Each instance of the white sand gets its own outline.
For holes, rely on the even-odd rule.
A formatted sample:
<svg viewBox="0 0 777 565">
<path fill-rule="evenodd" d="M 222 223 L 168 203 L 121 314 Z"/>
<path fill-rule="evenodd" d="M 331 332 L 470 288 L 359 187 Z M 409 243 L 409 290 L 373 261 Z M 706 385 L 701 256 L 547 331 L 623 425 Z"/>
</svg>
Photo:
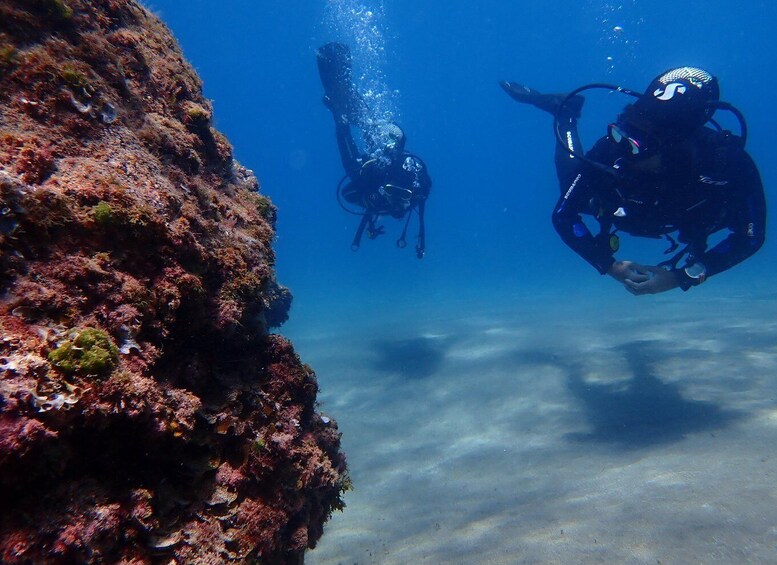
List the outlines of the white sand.
<svg viewBox="0 0 777 565">
<path fill-rule="evenodd" d="M 396 313 L 395 320 L 349 321 L 349 329 L 292 337 L 303 358 L 318 370 L 322 410 L 338 420 L 355 488 L 346 495 L 347 509 L 333 516 L 317 549 L 307 553 L 308 565 L 344 564 L 689 563 L 777 563 L 777 299 L 733 298 L 708 292 L 694 297 L 681 294 L 636 299 L 630 296 L 591 300 L 587 306 L 517 297 L 487 310 L 473 304 L 437 311 Z"/>
</svg>

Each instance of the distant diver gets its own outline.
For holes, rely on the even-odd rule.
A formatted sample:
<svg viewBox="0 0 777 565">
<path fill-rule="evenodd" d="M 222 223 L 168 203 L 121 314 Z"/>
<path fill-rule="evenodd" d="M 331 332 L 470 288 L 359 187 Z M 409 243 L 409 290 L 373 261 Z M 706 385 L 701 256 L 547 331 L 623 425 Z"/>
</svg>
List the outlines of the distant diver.
<svg viewBox="0 0 777 565">
<path fill-rule="evenodd" d="M 325 94 L 323 100 L 324 104 L 332 113 L 335 123 L 337 144 L 346 174 L 337 186 L 337 201 L 345 211 L 362 217 L 350 248 L 358 251 L 364 231 L 371 240 L 385 232 L 384 226 L 378 225 L 379 216 L 390 216 L 397 219 L 405 219 L 404 228 L 396 244 L 400 248 L 406 247 L 406 232 L 414 210 L 419 214 L 419 230 L 416 247 L 416 255 L 420 260 L 425 254 L 425 231 L 424 220 L 425 206 L 432 184 L 425 164 L 419 157 L 405 150 L 406 136 L 398 124 L 371 119 L 369 107 L 351 79 L 352 59 L 348 45 L 332 42 L 317 49 L 318 68 Z M 369 151 L 360 151 L 351 132 L 351 126 L 359 128 Z"/>
<path fill-rule="evenodd" d="M 603 275 L 608 273 L 634 295 L 655 294 L 679 287 L 685 291 L 730 268 L 758 252 L 765 240 L 766 206 L 762 183 L 756 165 L 744 149 L 747 131 L 744 117 L 734 106 L 720 101 L 718 80 L 703 69 L 682 66 L 658 75 L 642 94 L 613 85 L 595 84 L 579 87 L 567 95 L 545 94 L 513 82 L 501 81 L 500 85 L 515 101 L 531 104 L 555 116 L 554 125 L 557 141 L 555 161 L 561 194 L 553 213 L 553 225 L 565 243 Z M 579 93 L 592 88 L 601 88 L 635 97 L 634 103 L 627 105 L 589 152 L 583 152 L 576 126 L 585 99 Z M 668 259 L 654 266 L 614 258 L 619 248 L 618 231 L 641 237 L 668 239 Z M 717 109 L 730 112 L 739 120 L 739 136 L 725 130 L 712 118 Z M 596 235 L 589 230 L 582 216 L 592 216 L 600 226 Z M 708 238 L 720 231 L 721 240 L 708 249 Z"/>
</svg>

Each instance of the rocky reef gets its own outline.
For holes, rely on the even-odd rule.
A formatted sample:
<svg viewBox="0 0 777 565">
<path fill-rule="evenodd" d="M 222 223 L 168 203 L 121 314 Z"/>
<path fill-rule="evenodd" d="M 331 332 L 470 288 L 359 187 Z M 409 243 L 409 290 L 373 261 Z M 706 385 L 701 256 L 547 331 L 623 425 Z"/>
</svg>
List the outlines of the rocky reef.
<svg viewBox="0 0 777 565">
<path fill-rule="evenodd" d="M 286 321 L 290 292 L 275 281 L 272 244 L 276 211 L 251 172 L 234 161 L 229 141 L 212 126 L 212 106 L 203 96 L 200 82 L 165 25 L 134 0 L 0 0 L 0 513 L 0 563 L 299 563 L 306 548 L 314 547 L 331 512 L 342 507 L 341 495 L 349 484 L 336 423 L 316 411 L 317 382 L 314 372 L 297 357 L 289 341 L 268 331 Z"/>
</svg>

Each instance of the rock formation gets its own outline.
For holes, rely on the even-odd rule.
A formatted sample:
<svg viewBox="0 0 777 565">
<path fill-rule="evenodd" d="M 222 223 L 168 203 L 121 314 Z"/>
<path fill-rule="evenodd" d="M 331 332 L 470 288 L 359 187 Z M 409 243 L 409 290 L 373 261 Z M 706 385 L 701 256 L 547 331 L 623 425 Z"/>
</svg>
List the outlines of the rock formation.
<svg viewBox="0 0 777 565">
<path fill-rule="evenodd" d="M 272 244 L 276 211 L 251 172 L 234 161 L 229 141 L 211 126 L 212 105 L 203 97 L 199 80 L 164 24 L 133 0 L 0 0 L 0 563 L 294 563 L 320 538 L 324 521 L 339 507 L 349 482 L 335 422 L 315 411 L 317 384 L 312 368 L 302 364 L 288 341 L 267 331 L 285 321 L 291 295 L 274 279 Z"/>
</svg>

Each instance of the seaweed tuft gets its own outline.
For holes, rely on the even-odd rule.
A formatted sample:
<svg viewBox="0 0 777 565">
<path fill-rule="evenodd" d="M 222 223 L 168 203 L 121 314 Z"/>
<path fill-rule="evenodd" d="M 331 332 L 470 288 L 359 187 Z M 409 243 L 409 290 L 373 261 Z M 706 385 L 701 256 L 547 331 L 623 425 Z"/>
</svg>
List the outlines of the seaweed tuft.
<svg viewBox="0 0 777 565">
<path fill-rule="evenodd" d="M 101 226 L 106 226 L 111 224 L 114 219 L 114 212 L 110 204 L 104 201 L 101 201 L 93 207 L 92 211 L 94 222 Z"/>
<path fill-rule="evenodd" d="M 88 328 L 75 332 L 75 337 L 62 343 L 47 356 L 55 367 L 67 375 L 91 376 L 102 377 L 109 375 L 117 366 L 119 359 L 119 350 L 105 331 L 95 328 Z"/>
</svg>

